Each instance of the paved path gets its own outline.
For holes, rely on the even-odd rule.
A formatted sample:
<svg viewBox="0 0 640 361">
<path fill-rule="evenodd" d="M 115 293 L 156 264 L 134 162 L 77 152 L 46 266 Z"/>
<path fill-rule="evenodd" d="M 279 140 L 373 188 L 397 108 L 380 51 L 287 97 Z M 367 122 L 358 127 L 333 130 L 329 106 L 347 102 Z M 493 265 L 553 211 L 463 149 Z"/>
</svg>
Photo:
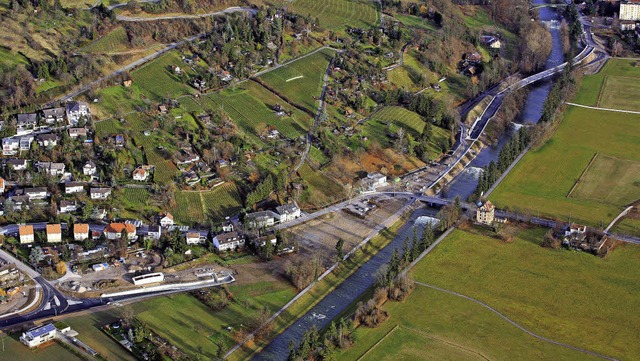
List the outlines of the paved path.
<svg viewBox="0 0 640 361">
<path fill-rule="evenodd" d="M 541 336 L 525 328 L 490 306 L 478 300 L 462 294 L 428 284 L 416 281 L 415 283 L 421 286 L 430 288 L 466 299 L 476 303 L 496 314 L 509 323 L 526 333 L 534 337 L 543 341 L 563 347 L 578 351 L 579 352 L 608 360 L 617 361 L 617 359 L 591 351 L 580 348 Z"/>
<path fill-rule="evenodd" d="M 619 220 L 620 219 L 628 214 L 634 207 L 635 206 L 629 206 L 616 217 L 608 226 L 604 231 L 606 233 L 610 232 L 609 231 Z"/>
<path fill-rule="evenodd" d="M 640 114 L 640 111 L 634 111 L 619 109 L 607 108 L 590 106 L 569 102 L 565 102 L 565 104 L 573 106 L 578 107 L 595 110 L 624 113 L 631 114 Z"/>
</svg>

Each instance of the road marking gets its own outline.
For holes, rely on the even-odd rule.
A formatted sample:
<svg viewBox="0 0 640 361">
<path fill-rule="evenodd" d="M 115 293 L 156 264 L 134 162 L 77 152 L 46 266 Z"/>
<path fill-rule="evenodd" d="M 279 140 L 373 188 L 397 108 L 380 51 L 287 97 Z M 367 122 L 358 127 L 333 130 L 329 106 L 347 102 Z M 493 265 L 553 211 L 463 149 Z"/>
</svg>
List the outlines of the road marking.
<svg viewBox="0 0 640 361">
<path fill-rule="evenodd" d="M 304 78 L 304 76 L 302 75 L 294 77 L 293 77 L 286 80 L 286 82 L 288 82 L 299 79 Z"/>
</svg>

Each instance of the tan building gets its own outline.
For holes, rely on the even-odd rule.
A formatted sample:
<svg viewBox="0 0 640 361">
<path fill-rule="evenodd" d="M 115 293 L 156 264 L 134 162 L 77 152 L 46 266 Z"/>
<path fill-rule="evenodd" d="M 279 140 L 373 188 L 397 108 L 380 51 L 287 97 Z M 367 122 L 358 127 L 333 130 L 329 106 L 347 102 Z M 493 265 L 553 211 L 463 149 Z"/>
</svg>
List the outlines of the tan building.
<svg viewBox="0 0 640 361">
<path fill-rule="evenodd" d="M 32 225 L 20 225 L 19 228 L 19 234 L 20 244 L 26 244 L 33 243 L 34 241 L 34 229 Z"/>
<path fill-rule="evenodd" d="M 47 242 L 50 243 L 60 243 L 62 240 L 62 236 L 61 225 L 59 224 L 50 224 L 46 225 L 46 230 Z"/>
<path fill-rule="evenodd" d="M 621 30 L 634 30 L 636 26 L 636 22 L 640 20 L 640 0 L 623 0 L 620 4 L 620 8 L 619 17 Z"/>
<path fill-rule="evenodd" d="M 89 225 L 87 224 L 74 224 L 73 233 L 74 231 L 74 240 L 77 241 L 83 241 L 89 238 Z"/>
<path fill-rule="evenodd" d="M 495 208 L 489 200 L 478 206 L 476 213 L 476 221 L 481 224 L 491 225 L 494 221 L 495 215 Z"/>
</svg>

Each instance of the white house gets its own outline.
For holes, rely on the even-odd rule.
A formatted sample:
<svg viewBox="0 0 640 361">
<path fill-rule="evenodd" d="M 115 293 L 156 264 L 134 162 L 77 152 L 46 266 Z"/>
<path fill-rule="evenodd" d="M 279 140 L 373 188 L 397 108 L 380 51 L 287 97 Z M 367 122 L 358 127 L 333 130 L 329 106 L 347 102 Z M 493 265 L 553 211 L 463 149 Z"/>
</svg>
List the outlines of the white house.
<svg viewBox="0 0 640 361">
<path fill-rule="evenodd" d="M 205 241 L 198 232 L 187 232 L 186 235 L 186 244 L 189 245 L 201 244 L 205 242 Z"/>
<path fill-rule="evenodd" d="M 42 344 L 52 340 L 56 338 L 57 334 L 57 328 L 52 324 L 50 323 L 43 326 L 35 328 L 23 333 L 20 339 L 22 343 L 31 348 L 35 348 Z"/>
<path fill-rule="evenodd" d="M 387 185 L 387 176 L 383 174 L 379 173 L 370 173 L 367 175 L 367 179 L 369 182 L 370 186 L 374 188 L 383 187 Z"/>
<path fill-rule="evenodd" d="M 89 225 L 87 224 L 74 224 L 74 230 L 73 228 L 74 236 L 74 240 L 77 241 L 83 241 L 89 238 Z"/>
<path fill-rule="evenodd" d="M 159 240 L 161 236 L 161 227 L 157 225 L 151 225 L 147 227 L 145 234 L 144 233 L 142 237 L 156 240 Z"/>
<path fill-rule="evenodd" d="M 279 219 L 279 215 L 272 211 L 261 211 L 257 212 L 250 213 L 246 215 L 247 222 L 248 228 L 260 228 L 269 227 L 274 225 L 277 219 Z"/>
<path fill-rule="evenodd" d="M 111 194 L 111 188 L 91 188 L 90 191 L 90 198 L 93 200 L 101 200 L 108 199 Z"/>
<path fill-rule="evenodd" d="M 31 149 L 31 145 L 35 138 L 33 135 L 25 135 L 20 138 L 19 145 L 19 150 L 22 151 L 28 151 Z"/>
<path fill-rule="evenodd" d="M 70 138 L 87 137 L 87 129 L 85 128 L 69 128 L 68 130 Z"/>
<path fill-rule="evenodd" d="M 65 120 L 65 108 L 59 107 L 61 108 L 55 108 L 47 109 L 43 110 L 43 117 L 44 121 L 48 124 L 53 124 L 57 123 L 62 122 Z"/>
<path fill-rule="evenodd" d="M 112 240 L 119 239 L 124 231 L 126 234 L 128 240 L 131 241 L 135 240 L 137 237 L 136 230 L 136 226 L 130 223 L 111 223 L 105 227 L 104 232 L 105 236 L 108 240 Z"/>
<path fill-rule="evenodd" d="M 83 167 L 83 174 L 88 176 L 92 176 L 96 174 L 97 172 L 97 168 L 94 162 L 88 161 Z"/>
<path fill-rule="evenodd" d="M 213 243 L 216 249 L 221 252 L 224 251 L 233 250 L 239 247 L 244 246 L 245 242 L 244 238 L 236 232 L 227 232 L 229 233 L 224 233 L 216 235 L 213 240 Z"/>
<path fill-rule="evenodd" d="M 174 219 L 173 215 L 167 212 L 168 213 L 162 214 L 160 215 L 159 222 L 161 226 L 166 228 L 174 225 Z"/>
<path fill-rule="evenodd" d="M 2 141 L 3 151 L 3 155 L 7 156 L 8 155 L 16 155 L 19 151 L 20 142 L 20 138 L 13 137 L 9 137 L 7 138 L 3 138 Z"/>
<path fill-rule="evenodd" d="M 573 223 L 572 223 L 566 228 L 565 233 L 565 237 L 569 237 L 573 235 L 578 235 L 587 233 L 586 232 L 586 226 Z"/>
<path fill-rule="evenodd" d="M 46 187 L 35 187 L 33 188 L 26 188 L 16 191 L 16 195 L 23 195 L 28 196 L 29 200 L 41 200 L 45 199 L 49 197 L 49 192 L 48 192 Z"/>
<path fill-rule="evenodd" d="M 47 224 L 46 226 L 46 230 L 47 242 L 50 243 L 60 243 L 62 240 L 62 236 L 61 225 L 59 224 Z"/>
<path fill-rule="evenodd" d="M 84 193 L 85 191 L 84 184 L 79 182 L 66 182 L 65 185 L 65 194 Z"/>
<path fill-rule="evenodd" d="M 77 102 L 73 101 L 66 104 L 66 113 L 69 124 L 73 126 L 77 125 L 81 117 L 89 116 L 89 110 L 87 104 L 83 102 Z"/>
<path fill-rule="evenodd" d="M 20 244 L 29 244 L 34 242 L 34 229 L 32 225 L 20 225 L 18 230 L 19 236 Z"/>
<path fill-rule="evenodd" d="M 149 173 L 145 168 L 141 167 L 137 167 L 133 172 L 133 180 L 140 181 L 146 181 L 148 178 L 149 177 Z"/>
<path fill-rule="evenodd" d="M 65 163 L 43 162 L 38 162 L 36 166 L 41 171 L 45 172 L 46 174 L 54 176 L 63 174 L 66 168 L 64 164 Z"/>
<path fill-rule="evenodd" d="M 52 147 L 57 145 L 59 138 L 57 135 L 49 133 L 45 134 L 39 134 L 36 138 L 38 144 L 42 147 Z"/>
<path fill-rule="evenodd" d="M 63 214 L 65 213 L 69 213 L 76 212 L 78 209 L 77 203 L 75 201 L 61 200 L 59 204 L 59 213 Z"/>
<path fill-rule="evenodd" d="M 37 114 L 33 113 L 27 114 L 17 114 L 16 131 L 16 135 L 23 135 L 28 134 L 33 132 L 37 124 Z"/>
<path fill-rule="evenodd" d="M 276 208 L 276 212 L 278 213 L 279 217 L 279 223 L 285 223 L 291 221 L 301 216 L 301 211 L 297 204 L 295 203 L 287 204 L 283 205 Z"/>
<path fill-rule="evenodd" d="M 13 170 L 18 170 L 16 171 L 26 170 L 27 168 L 28 163 L 26 159 L 19 159 L 14 158 L 6 160 L 6 164 Z"/>
</svg>

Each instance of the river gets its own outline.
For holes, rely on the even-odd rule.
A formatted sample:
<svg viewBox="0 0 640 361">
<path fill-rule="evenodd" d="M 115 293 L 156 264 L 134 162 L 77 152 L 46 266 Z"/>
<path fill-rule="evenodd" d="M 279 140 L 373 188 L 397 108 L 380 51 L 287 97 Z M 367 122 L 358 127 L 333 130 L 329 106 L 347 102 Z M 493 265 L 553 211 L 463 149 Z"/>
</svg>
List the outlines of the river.
<svg viewBox="0 0 640 361">
<path fill-rule="evenodd" d="M 435 211 L 428 209 L 419 209 L 413 213 L 408 221 L 400 230 L 394 239 L 369 261 L 357 270 L 333 291 L 291 326 L 273 340 L 254 360 L 286 360 L 289 352 L 288 346 L 291 340 L 297 345 L 305 331 L 315 325 L 319 330 L 326 326 L 355 300 L 375 283 L 375 273 L 383 264 L 387 263 L 395 249 L 400 249 L 407 237 L 413 237 L 413 228 L 417 229 L 420 237 L 425 224 L 424 220 L 435 215 Z M 446 191 L 448 197 L 457 195 L 464 199 L 471 195 L 477 186 L 479 169 L 498 159 L 499 151 L 514 133 L 515 125 L 498 139 L 494 146 L 484 148 L 472 162 L 468 168 L 454 179 Z M 552 86 L 552 80 L 532 84 L 525 106 L 518 123 L 536 123 L 540 118 L 542 111 L 542 106 Z M 542 8 L 539 13 L 539 20 L 549 24 L 553 40 L 551 53 L 544 68 L 549 69 L 564 62 L 564 58 L 559 30 L 559 23 L 561 18 L 553 8 Z M 545 0 L 534 0 L 533 4 L 544 4 Z"/>
<path fill-rule="evenodd" d="M 543 104 L 549 93 L 553 84 L 553 78 L 533 84 L 529 87 L 529 93 L 522 111 L 514 126 L 510 127 L 492 146 L 483 148 L 477 156 L 464 171 L 455 177 L 445 188 L 441 193 L 442 197 L 451 198 L 458 196 L 465 201 L 476 189 L 478 182 L 478 177 L 483 167 L 487 166 L 491 161 L 497 161 L 501 148 L 509 141 L 516 130 L 523 124 L 537 123 L 541 116 Z M 560 23 L 562 18 L 554 8 L 545 7 L 539 10 L 539 20 L 547 25 L 550 30 L 552 38 L 552 49 L 545 66 L 545 70 L 562 64 L 565 60 L 560 32 Z M 533 4 L 544 4 L 546 0 L 534 0 Z"/>
</svg>

